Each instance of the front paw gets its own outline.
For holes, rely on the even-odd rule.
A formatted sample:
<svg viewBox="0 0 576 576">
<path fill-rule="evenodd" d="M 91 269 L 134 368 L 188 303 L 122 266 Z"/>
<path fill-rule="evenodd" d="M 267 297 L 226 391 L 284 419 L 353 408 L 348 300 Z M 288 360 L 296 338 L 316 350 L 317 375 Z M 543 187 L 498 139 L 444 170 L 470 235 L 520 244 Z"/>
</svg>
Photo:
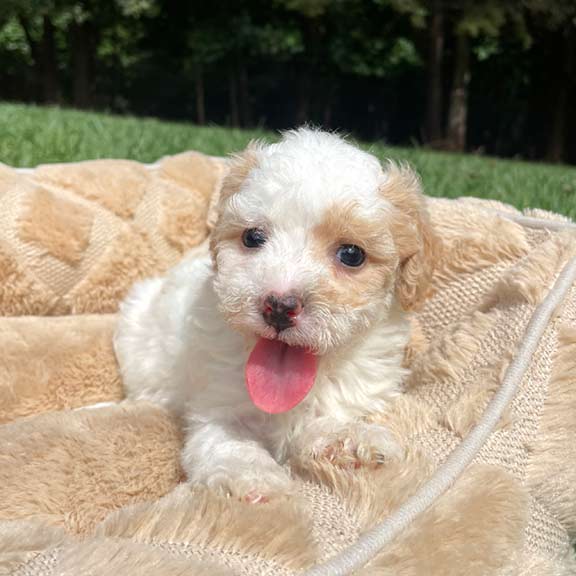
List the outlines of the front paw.
<svg viewBox="0 0 576 576">
<path fill-rule="evenodd" d="M 340 425 L 331 430 L 318 431 L 314 439 L 310 438 L 310 443 L 305 450 L 309 456 L 316 460 L 330 461 L 335 466 L 348 469 L 357 469 L 363 467 L 371 469 L 377 468 L 389 461 L 401 457 L 402 451 L 399 445 L 387 429 L 380 425 L 363 422 L 356 422 L 346 425 Z"/>
<path fill-rule="evenodd" d="M 236 460 L 232 460 L 207 467 L 198 468 L 188 476 L 190 482 L 203 484 L 223 495 L 230 498 L 235 498 L 251 504 L 264 504 L 273 499 L 290 494 L 293 488 L 292 480 L 286 471 L 277 464 L 252 465 Z"/>
</svg>

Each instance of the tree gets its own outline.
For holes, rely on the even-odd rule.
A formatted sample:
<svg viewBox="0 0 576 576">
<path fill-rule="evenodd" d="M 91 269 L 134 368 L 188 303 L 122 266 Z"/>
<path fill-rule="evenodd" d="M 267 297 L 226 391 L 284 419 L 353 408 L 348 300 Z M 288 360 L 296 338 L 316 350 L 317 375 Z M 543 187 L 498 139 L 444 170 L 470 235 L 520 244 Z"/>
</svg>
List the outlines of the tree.
<svg viewBox="0 0 576 576">
<path fill-rule="evenodd" d="M 429 11 L 427 69 L 427 96 L 426 119 L 426 139 L 433 144 L 441 141 L 443 137 L 442 123 L 443 87 L 444 45 L 445 41 L 444 28 L 444 8 L 442 0 L 430 0 Z"/>
<path fill-rule="evenodd" d="M 155 0 L 115 0 L 107 2 L 101 2 L 97 0 L 84 0 L 80 3 L 73 0 L 3 0 L 0 9 L 0 20 L 12 19 L 18 22 L 24 34 L 33 64 L 35 76 L 39 81 L 39 100 L 45 103 L 60 104 L 64 99 L 64 89 L 65 63 L 69 62 L 72 73 L 72 104 L 81 108 L 91 106 L 94 86 L 95 64 L 102 32 L 106 28 L 120 25 L 126 21 L 134 21 L 152 13 L 155 8 Z M 65 46 L 67 50 L 61 50 L 60 46 Z"/>
<path fill-rule="evenodd" d="M 196 110 L 197 121 L 203 122 L 207 116 L 204 108 L 205 70 L 216 69 L 223 71 L 228 94 L 228 121 L 234 126 L 250 126 L 254 124 L 251 88 L 251 69 L 256 68 L 269 61 L 277 63 L 285 62 L 302 50 L 301 37 L 291 18 L 285 18 L 281 9 L 265 0 L 220 0 L 211 5 L 205 4 L 195 5 L 191 11 L 187 36 L 188 55 L 185 59 L 185 68 L 195 76 Z"/>
<path fill-rule="evenodd" d="M 394 144 L 406 144 L 415 140 L 458 150 L 471 149 L 506 155 L 543 156 L 554 161 L 576 158 L 574 86 L 576 4 L 571 0 L 248 0 L 214 0 L 210 2 L 184 2 L 180 0 L 0 0 L 0 97 L 181 119 L 230 124 L 236 126 L 266 125 L 272 128 L 286 128 L 305 121 L 351 130 L 363 138 L 383 138 Z"/>
<path fill-rule="evenodd" d="M 299 58 L 300 86 L 295 122 L 299 124 L 317 117 L 325 124 L 330 123 L 342 75 L 363 80 L 368 78 L 380 81 L 391 80 L 409 70 L 421 67 L 421 60 L 410 34 L 413 27 L 423 27 L 425 13 L 419 0 L 374 0 L 367 2 L 360 0 L 282 0 L 283 6 L 299 15 L 303 38 L 303 50 Z M 321 113 L 314 114 L 314 108 Z"/>
<path fill-rule="evenodd" d="M 0 19 L 6 20 L 11 18 L 18 22 L 21 27 L 27 42 L 29 53 L 32 60 L 36 78 L 39 83 L 39 96 L 42 101 L 48 103 L 57 103 L 61 101 L 61 87 L 58 72 L 58 62 L 56 42 L 56 27 L 53 19 L 60 14 L 61 6 L 57 3 L 50 0 L 4 0 L 0 9 Z"/>
<path fill-rule="evenodd" d="M 546 157 L 549 161 L 558 162 L 564 160 L 567 135 L 567 127 L 568 111 L 574 84 L 573 75 L 576 62 L 576 4 L 571 0 L 526 0 L 528 9 L 539 27 L 555 37 L 555 43 L 556 47 L 553 62 L 549 69 L 552 76 L 551 83 L 553 90 L 550 101 L 551 116 L 550 121 L 551 129 L 548 134 L 547 142 Z M 547 41 L 554 43 L 553 39 L 549 37 Z"/>
<path fill-rule="evenodd" d="M 467 141 L 468 111 L 468 92 L 471 78 L 472 50 L 472 42 L 482 37 L 497 38 L 507 23 L 513 21 L 517 23 L 523 23 L 522 0 L 511 0 L 507 2 L 502 2 L 498 0 L 483 0 L 479 1 L 471 0 L 447 0 L 446 7 L 451 20 L 453 37 L 453 54 L 452 77 L 449 99 L 448 114 L 446 134 L 448 148 L 457 151 L 465 151 Z M 516 31 L 524 31 L 524 26 L 518 26 Z"/>
<path fill-rule="evenodd" d="M 559 65 L 556 69 L 555 83 L 557 91 L 556 101 L 552 104 L 552 128 L 548 137 L 546 158 L 550 161 L 559 162 L 564 161 L 567 130 L 568 107 L 572 91 L 574 67 L 576 63 L 576 42 L 574 26 L 567 25 L 561 32 L 561 53 Z"/>
</svg>

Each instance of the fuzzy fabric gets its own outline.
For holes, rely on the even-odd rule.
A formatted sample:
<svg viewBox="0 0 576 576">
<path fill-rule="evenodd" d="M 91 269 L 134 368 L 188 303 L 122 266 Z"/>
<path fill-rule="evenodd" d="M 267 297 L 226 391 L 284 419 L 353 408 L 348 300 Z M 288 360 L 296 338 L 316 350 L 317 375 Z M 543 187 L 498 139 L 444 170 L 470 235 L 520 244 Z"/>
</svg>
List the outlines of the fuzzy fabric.
<svg viewBox="0 0 576 576">
<path fill-rule="evenodd" d="M 134 281 L 164 271 L 178 262 L 183 253 L 201 244 L 208 234 L 207 221 L 211 198 L 224 173 L 226 164 L 221 160 L 190 152 L 162 159 L 157 164 L 146 165 L 124 160 L 101 160 L 40 166 L 34 170 L 17 171 L 0 164 L 0 316 L 113 313 Z"/>
<path fill-rule="evenodd" d="M 186 250 L 201 245 L 208 233 L 210 200 L 225 170 L 225 162 L 190 152 L 147 166 L 119 160 L 44 167 L 24 173 L 0 166 L 0 269 L 0 412 L 0 574 L 39 576 L 87 574 L 291 576 L 332 556 L 407 500 L 474 426 L 497 386 L 535 307 L 542 301 L 563 263 L 576 253 L 575 234 L 528 229 L 494 214 L 493 210 L 516 212 L 509 206 L 471 199 L 430 201 L 431 217 L 448 247 L 434 278 L 435 292 L 415 318 L 414 339 L 406 357 L 412 368 L 404 393 L 387 412 L 373 417 L 388 426 L 404 449 L 403 457 L 374 470 L 347 470 L 326 462 L 294 461 L 291 467 L 299 487 L 295 496 L 257 506 L 222 498 L 205 489 L 184 484 L 178 458 L 182 439 L 178 422 L 158 407 L 125 402 L 110 341 L 118 302 L 134 279 L 162 272 Z M 576 573 L 572 541 L 576 533 L 576 286 L 548 328 L 509 410 L 474 462 L 452 488 L 358 574 L 408 576 L 424 575 L 565 576 Z M 556 219 L 560 216 L 539 212 L 532 215 Z M 112 404 L 81 409 L 101 401 Z"/>
</svg>

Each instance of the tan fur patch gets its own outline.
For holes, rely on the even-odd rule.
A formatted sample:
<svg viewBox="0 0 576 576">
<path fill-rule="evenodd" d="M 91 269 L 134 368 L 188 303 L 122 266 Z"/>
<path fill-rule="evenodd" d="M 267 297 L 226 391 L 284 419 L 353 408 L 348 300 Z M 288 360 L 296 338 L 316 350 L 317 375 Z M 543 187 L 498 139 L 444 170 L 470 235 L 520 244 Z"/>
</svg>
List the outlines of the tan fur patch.
<svg viewBox="0 0 576 576">
<path fill-rule="evenodd" d="M 228 173 L 231 161 L 227 159 L 220 159 L 220 161 L 214 166 L 218 173 L 218 180 L 214 189 L 210 192 L 206 223 L 207 227 L 210 232 L 214 229 L 218 218 L 220 191 L 226 176 Z"/>
<path fill-rule="evenodd" d="M 412 316 L 409 318 L 411 327 L 410 334 L 410 339 L 406 347 L 403 362 L 403 366 L 409 368 L 412 364 L 417 356 L 426 352 L 429 346 L 428 340 L 424 332 L 422 325 L 416 317 Z"/>
<path fill-rule="evenodd" d="M 534 249 L 512 269 L 501 276 L 494 290 L 489 294 L 480 307 L 481 311 L 497 306 L 510 306 L 514 304 L 526 303 L 534 305 L 538 305 L 550 288 L 555 275 L 566 260 L 576 253 L 575 234 L 571 232 L 561 232 Z"/>
<path fill-rule="evenodd" d="M 279 567 L 297 570 L 311 566 L 316 556 L 315 546 L 310 534 L 309 524 L 299 508 L 300 502 L 288 499 L 275 499 L 265 505 L 252 505 L 220 496 L 201 486 L 182 485 L 163 499 L 155 503 L 139 505 L 112 515 L 96 530 L 98 535 L 117 538 L 129 538 L 140 542 L 165 541 L 184 544 L 192 549 L 204 549 L 209 546 L 219 549 L 222 560 L 237 569 L 242 565 L 233 563 L 234 557 L 252 555 L 251 562 L 263 561 L 274 562 Z"/>
<path fill-rule="evenodd" d="M 1 163 L 0 164 L 0 199 L 4 193 L 11 189 L 13 186 L 17 186 L 18 181 L 21 177 L 16 171 L 9 167 Z"/>
<path fill-rule="evenodd" d="M 411 367 L 412 371 L 406 383 L 407 388 L 428 386 L 432 384 L 450 381 L 454 382 L 468 366 L 474 355 L 478 350 L 483 338 L 495 324 L 495 318 L 491 315 L 480 312 L 473 312 L 454 324 L 446 331 L 432 341 L 426 351 L 414 359 Z"/>
<path fill-rule="evenodd" d="M 403 394 L 391 400 L 388 409 L 382 412 L 371 415 L 368 420 L 386 427 L 393 435 L 400 446 L 409 451 L 414 437 L 419 435 L 428 433 L 432 429 L 437 427 L 437 420 L 435 415 L 429 407 L 419 400 L 409 395 Z"/>
<path fill-rule="evenodd" d="M 474 465 L 428 510 L 419 517 L 397 538 L 365 568 L 357 572 L 363 576 L 387 574 L 398 576 L 424 575 L 429 576 L 459 576 L 482 576 L 495 573 L 507 565 L 512 554 L 522 545 L 526 521 L 527 495 L 522 486 L 509 475 L 499 468 L 485 465 Z M 380 497 L 387 488 L 383 485 Z"/>
<path fill-rule="evenodd" d="M 31 242 L 56 258 L 73 265 L 78 263 L 89 243 L 93 214 L 86 208 L 77 203 L 56 196 L 42 188 L 37 188 L 26 197 L 19 221 L 19 236 L 25 242 Z"/>
<path fill-rule="evenodd" d="M 53 313 L 58 303 L 58 298 L 46 287 L 30 276 L 18 262 L 7 246 L 0 244 L 0 314 L 7 316 L 13 316 L 25 314 L 32 315 L 42 315 Z"/>
<path fill-rule="evenodd" d="M 207 237 L 206 213 L 212 194 L 211 186 L 218 187 L 225 170 L 226 161 L 193 153 L 163 160 L 153 167 L 132 162 L 112 160 L 43 166 L 20 173 L 0 165 L 0 196 L 2 203 L 0 214 L 0 315 L 45 314 L 63 315 L 78 312 L 110 312 L 118 308 L 114 298 L 122 298 L 126 292 L 120 285 L 133 283 L 132 262 L 139 268 L 143 264 L 147 275 L 159 274 L 177 262 L 181 254 Z M 133 229 L 132 238 L 141 235 L 141 241 L 127 239 L 133 252 L 126 251 L 126 268 L 116 261 L 115 267 L 100 289 L 83 298 L 82 289 L 94 289 L 91 280 L 99 274 L 115 243 L 126 228 Z M 103 308 L 99 307 L 101 297 Z"/>
<path fill-rule="evenodd" d="M 390 161 L 386 168 L 387 179 L 380 192 L 399 212 L 398 216 L 391 220 L 393 237 L 396 243 L 400 260 L 400 270 L 396 288 L 397 297 L 404 309 L 411 310 L 418 309 L 426 298 L 432 294 L 432 277 L 436 264 L 441 257 L 442 245 L 434 231 L 429 217 L 424 198 L 421 192 L 419 179 L 415 172 L 405 165 L 399 166 Z"/>
<path fill-rule="evenodd" d="M 460 438 L 465 438 L 480 421 L 488 404 L 500 386 L 503 375 L 509 363 L 504 361 L 499 368 L 492 368 L 479 371 L 474 383 L 466 387 L 455 402 L 449 406 L 445 412 L 440 415 L 440 423 Z M 513 421 L 512 409 L 508 406 L 494 430 L 498 430 L 510 425 Z"/>
<path fill-rule="evenodd" d="M 163 194 L 162 201 L 162 210 L 159 227 L 161 232 L 168 242 L 182 254 L 201 243 L 208 235 L 206 220 L 208 207 L 207 201 L 199 195 L 183 189 L 176 190 L 172 184 Z"/>
<path fill-rule="evenodd" d="M 576 466 L 565 464 L 576 462 L 576 327 L 567 324 L 560 326 L 558 347 L 554 360 L 553 372 L 540 424 L 539 434 L 534 439 L 533 444 L 529 447 L 531 455 L 527 471 L 527 483 L 531 490 L 552 512 L 568 530 L 572 534 L 576 532 Z"/>
<path fill-rule="evenodd" d="M 143 546 L 127 540 L 101 539 L 94 539 L 86 542 L 74 542 L 65 546 L 57 553 L 54 571 L 59 576 L 77 576 L 81 574 L 93 576 L 127 575 L 150 576 L 230 576 L 230 572 L 211 562 L 202 563 L 194 559 L 183 557 L 176 557 L 169 550 L 153 546 Z"/>
<path fill-rule="evenodd" d="M 163 267 L 151 246 L 147 234 L 129 225 L 125 225 L 103 253 L 99 260 L 91 269 L 85 278 L 66 296 L 65 300 L 74 314 L 99 312 L 108 313 L 113 313 L 117 311 L 119 303 L 124 298 L 135 281 L 163 272 Z"/>
<path fill-rule="evenodd" d="M 0 500 L 0 519 L 22 519 L 34 517 L 55 525 L 62 525 L 70 533 L 87 533 L 110 512 L 126 505 L 158 498 L 173 488 L 182 477 L 179 462 L 181 436 L 175 422 L 161 409 L 143 404 L 112 406 L 102 409 L 50 413 L 19 421 L 0 427 L 0 482 L 2 493 Z"/>
<path fill-rule="evenodd" d="M 251 142 L 244 151 L 233 156 L 229 164 L 228 170 L 220 190 L 219 201 L 221 203 L 225 202 L 233 195 L 239 191 L 250 172 L 258 166 L 258 158 L 256 150 L 258 146 L 258 142 Z"/>
<path fill-rule="evenodd" d="M 358 215 L 355 206 L 353 205 L 334 206 L 327 211 L 323 221 L 313 229 L 315 252 L 320 260 L 330 264 L 333 270 L 332 279 L 324 279 L 319 283 L 317 290 L 324 300 L 340 305 L 353 307 L 363 305 L 377 293 L 382 292 L 395 281 L 395 271 L 398 261 L 394 243 L 386 228 L 389 215 L 383 214 L 380 219 L 369 220 Z M 348 268 L 338 262 L 336 258 L 337 248 L 343 244 L 354 244 L 362 248 L 366 254 L 366 260 L 362 266 L 357 268 Z"/>
<path fill-rule="evenodd" d="M 297 474 L 309 480 L 325 485 L 345 502 L 350 511 L 358 520 L 362 530 L 366 530 L 411 496 L 418 488 L 434 471 L 433 463 L 423 452 L 412 445 L 406 445 L 403 458 L 389 460 L 386 465 L 375 469 L 360 468 L 352 470 L 344 470 L 324 460 L 311 460 L 305 457 L 297 457 L 291 463 Z M 374 421 L 381 421 L 377 415 Z"/>
<path fill-rule="evenodd" d="M 445 249 L 442 256 L 438 261 L 434 276 L 434 283 L 438 288 L 455 280 L 463 274 L 476 273 L 480 270 L 499 263 L 516 261 L 529 252 L 530 246 L 525 229 L 518 224 L 488 211 L 479 213 L 467 207 L 459 208 L 459 203 L 445 205 L 445 201 L 435 199 L 430 210 L 433 224 L 437 232 L 442 238 Z"/>
<path fill-rule="evenodd" d="M 121 218 L 128 219 L 133 216 L 137 207 L 146 191 L 147 179 L 147 172 L 144 166 L 135 162 L 124 160 L 95 160 L 70 164 L 58 164 L 41 166 L 36 169 L 35 178 L 48 184 L 61 187 L 74 192 L 89 200 L 93 201 L 108 209 Z"/>
<path fill-rule="evenodd" d="M 65 532 L 60 528 L 36 522 L 23 520 L 13 520 L 11 521 L 0 521 L 0 575 L 13 575 L 20 566 L 32 560 L 45 549 L 62 545 L 68 538 Z"/>
<path fill-rule="evenodd" d="M 258 158 L 256 152 L 257 143 L 252 141 L 244 151 L 232 158 L 229 164 L 228 171 L 224 179 L 217 198 L 213 203 L 215 207 L 216 217 L 210 240 L 210 250 L 212 254 L 215 263 L 218 244 L 237 232 L 227 223 L 225 225 L 221 220 L 222 205 L 232 196 L 240 190 L 251 170 L 258 166 Z"/>
<path fill-rule="evenodd" d="M 448 573 L 463 576 L 483 576 L 505 566 L 511 555 L 522 545 L 527 509 L 527 495 L 521 485 L 508 474 L 497 467 L 477 464 L 470 467 L 451 489 L 438 499 L 433 506 L 416 519 L 401 535 L 396 538 L 366 567 L 357 572 L 363 576 L 388 574 L 396 576 L 411 576 L 415 575 L 444 576 Z M 433 473 L 433 465 L 421 452 L 409 448 L 404 460 L 390 463 L 375 471 L 361 470 L 348 473 L 336 472 L 332 465 L 317 463 L 307 471 L 317 480 L 329 486 L 349 506 L 349 510 L 359 518 L 363 530 L 367 530 L 387 517 L 411 496 Z"/>
<path fill-rule="evenodd" d="M 536 554 L 532 552 L 529 554 L 523 554 L 519 553 L 511 557 L 509 565 L 506 570 L 499 573 L 498 576 L 574 576 L 576 573 L 576 560 L 573 550 L 569 550 L 562 556 L 550 557 L 540 554 Z"/>
<path fill-rule="evenodd" d="M 160 221 L 160 229 L 169 243 L 182 253 L 197 245 L 205 239 L 208 233 L 209 225 L 208 221 L 209 210 L 218 194 L 215 190 L 222 176 L 223 163 L 197 153 L 189 152 L 166 158 L 161 161 L 159 173 L 167 188 L 163 194 L 162 201 L 163 212 Z"/>
<path fill-rule="evenodd" d="M 0 319 L 0 347 L 2 354 L 0 361 L 0 425 L 22 417 L 49 411 L 74 408 L 99 402 L 119 400 L 124 396 L 112 345 L 112 335 L 115 324 L 115 317 L 93 316 L 44 318 L 30 317 Z"/>
<path fill-rule="evenodd" d="M 185 190 L 194 192 L 203 198 L 207 203 L 213 193 L 220 175 L 218 168 L 219 164 L 210 158 L 201 154 L 193 152 L 187 152 L 165 158 L 161 161 L 159 171 L 162 178 L 172 181 Z"/>
</svg>

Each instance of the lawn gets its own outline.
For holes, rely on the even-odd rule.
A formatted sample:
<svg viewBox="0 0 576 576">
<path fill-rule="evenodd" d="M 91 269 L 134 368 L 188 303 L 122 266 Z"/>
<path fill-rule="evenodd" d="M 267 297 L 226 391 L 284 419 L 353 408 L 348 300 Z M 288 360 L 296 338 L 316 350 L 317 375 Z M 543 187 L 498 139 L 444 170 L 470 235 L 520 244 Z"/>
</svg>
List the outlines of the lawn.
<svg viewBox="0 0 576 576">
<path fill-rule="evenodd" d="M 162 156 L 192 149 L 218 155 L 241 149 L 253 137 L 272 139 L 274 134 L 263 131 L 247 131 L 217 127 L 201 127 L 190 124 L 164 122 L 156 120 L 11 104 L 0 104 L 0 162 L 19 167 L 30 167 L 40 163 L 70 161 L 107 157 L 128 158 L 150 163 Z M 422 148 L 406 148 L 390 147 L 376 143 L 366 147 L 379 157 L 409 160 L 421 174 L 427 195 L 452 197 L 469 195 L 500 200 L 522 208 L 529 206 L 543 208 L 576 217 L 576 167 L 559 166 L 504 160 L 474 155 L 460 155 L 430 151 Z"/>
</svg>

